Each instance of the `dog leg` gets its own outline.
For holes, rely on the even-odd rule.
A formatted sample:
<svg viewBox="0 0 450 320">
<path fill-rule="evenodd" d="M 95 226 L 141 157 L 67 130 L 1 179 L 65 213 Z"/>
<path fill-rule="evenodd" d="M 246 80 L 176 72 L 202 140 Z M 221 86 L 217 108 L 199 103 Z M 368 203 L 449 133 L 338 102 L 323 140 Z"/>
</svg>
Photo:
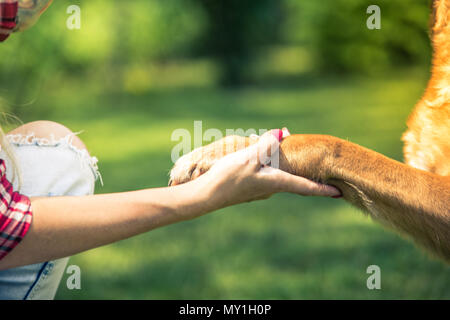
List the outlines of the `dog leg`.
<svg viewBox="0 0 450 320">
<path fill-rule="evenodd" d="M 450 177 L 441 176 L 414 168 L 386 157 L 380 154 L 344 140 L 329 136 L 313 135 L 294 135 L 283 140 L 281 147 L 281 157 L 280 162 L 289 172 L 338 187 L 346 200 L 367 212 L 376 220 L 409 236 L 432 252 L 450 262 Z"/>
<path fill-rule="evenodd" d="M 413 168 L 358 145 L 334 137 L 322 135 L 292 135 L 282 140 L 280 147 L 280 169 L 319 182 L 336 186 L 342 191 L 344 199 L 368 213 L 376 220 L 408 236 L 438 256 L 450 262 L 450 178 Z M 180 158 L 171 174 L 172 184 L 183 183 L 195 178 L 206 171 L 221 157 L 228 153 L 236 151 L 255 142 L 243 137 L 231 136 L 210 145 L 195 150 L 185 158 Z M 190 170 L 181 174 L 180 168 L 190 168 Z"/>
</svg>

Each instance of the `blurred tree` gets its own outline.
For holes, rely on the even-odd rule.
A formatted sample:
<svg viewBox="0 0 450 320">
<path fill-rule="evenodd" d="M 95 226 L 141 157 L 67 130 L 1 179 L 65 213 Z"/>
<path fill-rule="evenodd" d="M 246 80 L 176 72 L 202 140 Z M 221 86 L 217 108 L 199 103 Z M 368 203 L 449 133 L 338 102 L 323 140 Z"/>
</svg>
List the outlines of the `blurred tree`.
<svg viewBox="0 0 450 320">
<path fill-rule="evenodd" d="M 254 68 L 246 68 L 264 48 L 276 45 L 303 47 L 313 57 L 310 68 L 325 73 L 340 73 L 369 74 L 383 72 L 402 65 L 411 66 L 429 61 L 430 48 L 427 34 L 429 11 L 429 0 L 376 0 L 381 9 L 381 30 L 370 30 L 366 28 L 367 7 L 374 3 L 370 0 L 324 0 L 320 1 L 298 0 L 135 0 L 111 3 L 104 0 L 61 0 L 55 2 L 42 17 L 37 25 L 26 32 L 15 34 L 0 46 L 0 95 L 13 105 L 27 104 L 37 99 L 41 84 L 49 79 L 64 79 L 60 84 L 69 86 L 71 78 L 96 75 L 103 85 L 110 85 L 113 90 L 120 87 L 124 73 L 129 69 L 138 69 L 144 74 L 150 66 L 163 63 L 168 60 L 189 59 L 195 54 L 215 58 L 222 70 L 222 83 L 228 85 L 241 85 Z M 82 29 L 71 31 L 66 28 L 66 7 L 71 4 L 81 5 Z"/>
<path fill-rule="evenodd" d="M 390 68 L 405 65 L 409 66 L 429 60 L 430 49 L 428 35 L 429 0 L 379 0 L 375 3 L 370 0 L 327 0 L 319 1 L 285 0 L 288 14 L 283 30 L 285 41 L 289 43 L 299 43 L 308 47 L 314 54 L 318 70 L 328 73 L 351 73 L 368 74 L 384 72 Z M 368 5 L 377 4 L 381 9 L 381 30 L 369 30 L 366 25 L 366 21 L 369 16 L 366 12 Z"/>
<path fill-rule="evenodd" d="M 222 84 L 234 86 L 242 83 L 244 70 L 253 55 L 261 45 L 273 43 L 278 39 L 280 25 L 282 21 L 281 17 L 283 1 L 277 0 L 197 0 L 203 7 L 207 17 L 208 26 L 205 32 L 199 49 L 202 53 L 214 56 L 220 63 L 223 69 Z"/>
</svg>

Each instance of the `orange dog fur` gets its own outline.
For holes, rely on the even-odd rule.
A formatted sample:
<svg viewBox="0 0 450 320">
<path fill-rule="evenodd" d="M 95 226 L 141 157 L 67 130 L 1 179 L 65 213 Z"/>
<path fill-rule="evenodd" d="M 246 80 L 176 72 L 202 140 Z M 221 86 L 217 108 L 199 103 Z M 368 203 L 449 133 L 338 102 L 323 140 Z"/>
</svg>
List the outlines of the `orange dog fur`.
<svg viewBox="0 0 450 320">
<path fill-rule="evenodd" d="M 450 0 L 433 0 L 433 7 L 431 36 L 434 51 L 432 74 L 425 93 L 414 109 L 407 123 L 408 129 L 403 136 L 405 164 L 393 160 L 373 151 L 339 138 L 323 135 L 292 135 L 282 140 L 280 147 L 280 169 L 317 181 L 338 187 L 346 200 L 370 214 L 372 218 L 410 238 L 430 252 L 450 263 Z M 171 172 L 171 184 L 180 184 L 193 179 L 205 172 L 225 153 L 233 152 L 257 141 L 256 139 L 237 136 L 230 136 L 202 148 L 197 149 L 178 160 Z"/>
</svg>

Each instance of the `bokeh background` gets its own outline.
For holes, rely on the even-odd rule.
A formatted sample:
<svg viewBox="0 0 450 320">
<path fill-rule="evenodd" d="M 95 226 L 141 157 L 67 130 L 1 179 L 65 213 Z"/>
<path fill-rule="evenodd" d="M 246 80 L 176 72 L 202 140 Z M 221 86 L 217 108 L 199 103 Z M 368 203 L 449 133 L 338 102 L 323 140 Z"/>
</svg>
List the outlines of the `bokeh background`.
<svg viewBox="0 0 450 320">
<path fill-rule="evenodd" d="M 5 115 L 3 126 L 6 130 L 18 125 L 14 115 L 24 122 L 42 119 L 58 121 L 81 134 L 91 153 L 98 157 L 105 186 L 97 185 L 96 193 L 116 192 L 166 185 L 171 164 L 170 151 L 179 142 L 170 140 L 173 130 L 184 127 L 193 133 L 193 121 L 202 120 L 204 129 L 275 128 L 286 126 L 293 132 L 330 134 L 353 141 L 401 161 L 402 145 L 400 139 L 408 114 L 421 95 L 429 75 L 430 51 L 428 36 L 429 2 L 424 0 L 325 0 L 321 1 L 291 0 L 141 0 L 115 1 L 101 0 L 75 1 L 57 0 L 35 27 L 0 44 L 0 94 Z M 240 205 L 222 210 L 196 220 L 162 228 L 134 238 L 74 256 L 69 263 L 80 266 L 82 273 L 82 290 L 68 290 L 63 277 L 57 299 L 251 299 L 450 299 L 450 268 L 429 257 L 406 240 L 381 227 L 343 201 L 279 194 L 266 201 Z M 373 264 L 380 265 L 382 272 L 382 290 L 366 289 L 366 267 Z M 368 30 L 366 9 L 371 3 L 381 6 L 381 30 Z M 68 30 L 66 8 L 72 4 L 81 5 L 81 30 Z"/>
</svg>

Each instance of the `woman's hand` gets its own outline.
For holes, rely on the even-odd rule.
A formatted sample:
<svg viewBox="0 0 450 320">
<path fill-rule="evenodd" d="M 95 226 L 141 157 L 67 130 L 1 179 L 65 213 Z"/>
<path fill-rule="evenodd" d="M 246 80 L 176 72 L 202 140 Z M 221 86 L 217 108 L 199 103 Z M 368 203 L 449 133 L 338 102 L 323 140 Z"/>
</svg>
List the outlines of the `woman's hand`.
<svg viewBox="0 0 450 320">
<path fill-rule="evenodd" d="M 340 196 L 340 191 L 334 187 L 317 183 L 302 177 L 296 176 L 267 165 L 271 158 L 278 155 L 279 142 L 282 136 L 281 130 L 277 129 L 263 134 L 257 143 L 234 153 L 227 155 L 215 163 L 207 172 L 188 184 L 195 184 L 210 206 L 207 211 L 214 210 L 235 204 L 266 198 L 277 192 L 289 192 L 301 195 L 328 196 Z"/>
<path fill-rule="evenodd" d="M 35 197 L 31 198 L 33 217 L 30 229 L 19 245 L 0 261 L 0 270 L 61 258 L 127 238 L 156 228 L 194 218 L 215 210 L 235 204 L 265 198 L 277 192 L 291 192 L 303 195 L 335 196 L 340 192 L 333 187 L 322 185 L 268 166 L 278 148 L 282 130 L 276 130 L 262 136 L 256 143 L 245 149 L 228 155 L 216 162 L 209 171 L 192 181 L 171 187 L 149 189 L 127 192 L 86 196 Z"/>
</svg>

